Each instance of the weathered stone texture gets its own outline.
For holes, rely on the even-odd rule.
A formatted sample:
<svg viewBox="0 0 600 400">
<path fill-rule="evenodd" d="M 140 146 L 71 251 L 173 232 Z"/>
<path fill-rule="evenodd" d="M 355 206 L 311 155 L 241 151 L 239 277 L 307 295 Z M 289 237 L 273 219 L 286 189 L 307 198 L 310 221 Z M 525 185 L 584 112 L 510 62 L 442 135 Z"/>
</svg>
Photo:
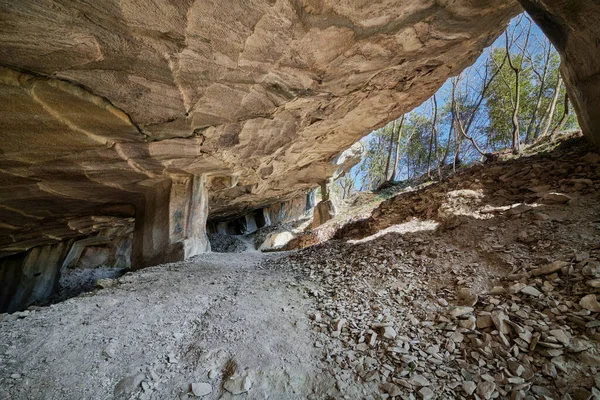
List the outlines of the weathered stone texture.
<svg viewBox="0 0 600 400">
<path fill-rule="evenodd" d="M 274 202 L 273 198 L 309 188 L 334 172 L 329 160 L 370 131 L 422 102 L 449 76 L 461 71 L 501 32 L 509 18 L 520 10 L 514 1 L 394 1 L 373 2 L 312 0 L 281 1 L 186 1 L 176 2 L 104 1 L 99 3 L 27 0 L 0 4 L 3 22 L 0 34 L 0 63 L 5 67 L 1 73 L 0 101 L 3 105 L 0 168 L 3 188 L 0 203 L 5 223 L 16 228 L 52 215 L 87 213 L 104 203 L 121 202 L 138 205 L 151 183 L 165 174 L 187 173 L 192 175 L 235 176 L 233 185 L 210 192 L 211 215 L 221 215 Z"/>
<path fill-rule="evenodd" d="M 107 1 L 24 0 L 0 2 L 0 204 L 0 256 L 24 259 L 28 250 L 96 236 L 105 228 L 93 219 L 136 219 L 131 263 L 136 267 L 177 260 L 209 249 L 204 224 L 207 218 L 223 220 L 303 196 L 319 183 L 335 174 L 338 166 L 330 161 L 370 131 L 403 114 L 429 97 L 445 80 L 468 66 L 503 30 L 510 18 L 522 10 L 516 1 L 468 0 L 385 0 L 377 2 L 351 0 Z"/>
</svg>

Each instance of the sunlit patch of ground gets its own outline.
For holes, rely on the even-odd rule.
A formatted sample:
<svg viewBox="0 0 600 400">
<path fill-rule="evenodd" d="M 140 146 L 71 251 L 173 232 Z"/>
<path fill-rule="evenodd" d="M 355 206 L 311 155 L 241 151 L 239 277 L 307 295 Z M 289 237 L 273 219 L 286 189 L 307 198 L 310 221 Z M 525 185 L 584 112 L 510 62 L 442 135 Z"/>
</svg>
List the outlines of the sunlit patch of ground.
<svg viewBox="0 0 600 400">
<path fill-rule="evenodd" d="M 410 221 L 404 223 L 393 225 L 374 234 L 358 240 L 348 240 L 347 243 L 354 244 L 359 243 L 363 243 L 371 241 L 377 238 L 385 235 L 389 233 L 397 233 L 402 234 L 419 232 L 428 231 L 434 231 L 439 226 L 438 222 L 431 220 L 427 220 L 423 221 L 415 218 Z"/>
</svg>

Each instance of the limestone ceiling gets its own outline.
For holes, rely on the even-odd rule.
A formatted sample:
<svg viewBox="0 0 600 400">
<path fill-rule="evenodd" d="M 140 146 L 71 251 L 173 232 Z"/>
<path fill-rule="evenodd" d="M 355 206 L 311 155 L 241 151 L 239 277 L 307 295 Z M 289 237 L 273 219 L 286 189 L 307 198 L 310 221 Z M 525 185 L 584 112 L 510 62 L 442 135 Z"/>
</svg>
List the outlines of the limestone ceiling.
<svg viewBox="0 0 600 400">
<path fill-rule="evenodd" d="M 510 18 L 522 10 L 515 1 L 469 0 L 243 0 L 115 1 L 20 0 L 0 2 L 0 127 L 0 248 L 15 240 L 14 236 L 35 225 L 97 213 L 115 204 L 136 204 L 147 187 L 176 173 L 209 174 L 217 180 L 210 193 L 211 215 L 220 216 L 263 205 L 313 186 L 335 170 L 329 161 L 366 134 L 422 103 L 449 77 L 463 70 L 502 32 Z M 225 176 L 231 184 L 221 185 Z"/>
</svg>

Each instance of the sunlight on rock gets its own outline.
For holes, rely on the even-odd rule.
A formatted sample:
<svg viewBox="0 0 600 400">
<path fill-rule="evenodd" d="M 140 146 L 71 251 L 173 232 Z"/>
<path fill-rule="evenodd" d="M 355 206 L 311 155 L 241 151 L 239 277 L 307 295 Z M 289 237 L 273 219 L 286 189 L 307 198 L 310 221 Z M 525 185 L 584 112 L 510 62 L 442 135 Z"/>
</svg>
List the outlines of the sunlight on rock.
<svg viewBox="0 0 600 400">
<path fill-rule="evenodd" d="M 431 220 L 422 221 L 418 219 L 414 219 L 408 222 L 394 225 L 380 231 L 370 236 L 357 240 L 348 240 L 347 243 L 354 244 L 359 243 L 363 243 L 368 242 L 385 235 L 389 233 L 397 233 L 402 234 L 419 232 L 426 231 L 432 231 L 436 229 L 439 225 L 439 223 Z"/>
</svg>

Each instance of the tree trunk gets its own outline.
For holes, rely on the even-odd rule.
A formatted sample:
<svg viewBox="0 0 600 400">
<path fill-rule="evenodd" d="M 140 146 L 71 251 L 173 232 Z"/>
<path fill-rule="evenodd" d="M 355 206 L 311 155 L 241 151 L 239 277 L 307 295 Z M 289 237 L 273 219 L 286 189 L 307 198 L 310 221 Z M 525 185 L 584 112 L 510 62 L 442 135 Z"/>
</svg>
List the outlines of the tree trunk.
<svg viewBox="0 0 600 400">
<path fill-rule="evenodd" d="M 540 80 L 540 87 L 538 93 L 536 104 L 529 123 L 527 127 L 526 135 L 525 139 L 526 143 L 530 142 L 536 137 L 532 137 L 532 133 L 536 118 L 542 103 L 543 93 L 545 86 L 548 70 L 551 51 L 551 47 L 550 45 L 546 53 L 545 62 L 542 75 L 541 75 L 535 71 L 535 72 Z"/>
<path fill-rule="evenodd" d="M 453 160 L 453 170 L 454 174 L 456 171 L 456 167 L 457 161 L 459 157 L 460 148 L 460 144 L 458 138 L 457 130 L 455 126 L 454 131 L 454 142 L 455 146 Z M 454 117 L 454 109 L 452 113 Z"/>
<path fill-rule="evenodd" d="M 457 129 L 459 130 L 463 137 L 469 140 L 480 154 L 485 155 L 485 154 L 480 148 L 476 142 L 473 138 L 468 136 L 467 131 L 469 128 L 465 128 L 462 123 L 462 120 L 458 108 L 456 98 L 456 90 L 457 82 L 455 81 L 452 86 L 452 112 L 457 125 Z M 455 155 L 454 167 L 456 164 L 457 156 L 459 148 Z M 469 120 L 472 122 L 472 119 Z"/>
<path fill-rule="evenodd" d="M 398 167 L 399 162 L 400 142 L 400 138 L 402 134 L 402 131 L 405 118 L 405 114 L 401 118 L 399 126 L 398 131 L 396 142 L 396 147 L 393 168 L 392 173 L 390 179 L 390 181 L 394 181 L 396 176 L 396 172 Z"/>
<path fill-rule="evenodd" d="M 441 163 L 444 165 L 446 164 L 446 161 L 449 154 L 450 148 L 450 144 L 452 139 L 452 135 L 454 131 L 454 123 L 455 117 L 454 112 L 451 112 L 451 121 L 450 126 L 448 132 L 447 146 L 442 159 Z"/>
<path fill-rule="evenodd" d="M 410 156 L 409 151 L 406 152 L 407 160 L 407 180 L 410 180 Z M 410 146 L 410 143 L 409 144 Z"/>
<path fill-rule="evenodd" d="M 557 83 L 553 97 L 550 106 L 544 129 L 541 136 L 543 137 L 548 135 L 549 128 L 550 128 L 555 111 L 557 102 L 559 95 L 560 90 L 562 83 L 562 78 L 559 74 Z"/>
<path fill-rule="evenodd" d="M 508 30 L 505 31 L 505 40 L 506 54 L 510 67 L 513 71 L 515 76 L 515 100 L 513 104 L 512 125 L 513 125 L 512 136 L 512 148 L 514 153 L 520 153 L 520 133 L 518 115 L 519 117 L 520 99 L 521 94 L 520 85 L 520 75 L 522 68 L 523 59 L 527 48 L 531 30 L 531 22 L 530 24 L 526 36 L 525 42 L 522 51 L 521 57 L 519 61 L 520 65 L 517 66 L 512 60 L 512 56 L 510 52 L 510 48 L 513 43 L 514 37 L 514 31 L 509 45 Z"/>
<path fill-rule="evenodd" d="M 520 69 L 513 69 L 515 76 L 515 82 L 516 86 L 515 91 L 515 105 L 513 110 L 512 119 L 513 128 L 512 133 L 512 151 L 518 154 L 520 151 L 520 144 L 519 125 L 518 116 L 520 104 L 520 85 L 519 87 Z"/>
<path fill-rule="evenodd" d="M 389 170 L 390 164 L 393 147 L 394 137 L 396 124 L 396 120 L 394 120 L 392 126 L 392 130 L 390 136 L 389 148 L 386 162 L 385 171 L 384 183 L 389 181 L 389 175 L 390 177 Z"/>
<path fill-rule="evenodd" d="M 559 122 L 555 128 L 553 130 L 550 134 L 552 138 L 556 133 L 561 131 L 565 129 L 564 128 L 567 122 L 569 114 L 569 99 L 568 94 L 565 90 L 564 103 L 564 111 L 562 116 Z"/>
<path fill-rule="evenodd" d="M 438 110 L 437 103 L 436 95 L 433 96 L 434 108 L 433 123 L 432 128 L 432 132 L 434 143 L 434 150 L 435 160 L 437 163 L 438 179 L 440 180 L 442 179 L 441 172 L 440 161 L 438 151 L 439 144 L 438 142 L 437 119 Z"/>
<path fill-rule="evenodd" d="M 436 126 L 437 108 L 437 104 L 436 95 L 434 94 L 433 98 L 433 102 L 434 106 L 432 110 L 433 116 L 432 133 L 430 138 L 428 154 L 428 167 L 427 174 L 428 178 L 431 178 L 431 161 L 433 149 L 433 144 L 436 129 L 435 124 Z"/>
</svg>

